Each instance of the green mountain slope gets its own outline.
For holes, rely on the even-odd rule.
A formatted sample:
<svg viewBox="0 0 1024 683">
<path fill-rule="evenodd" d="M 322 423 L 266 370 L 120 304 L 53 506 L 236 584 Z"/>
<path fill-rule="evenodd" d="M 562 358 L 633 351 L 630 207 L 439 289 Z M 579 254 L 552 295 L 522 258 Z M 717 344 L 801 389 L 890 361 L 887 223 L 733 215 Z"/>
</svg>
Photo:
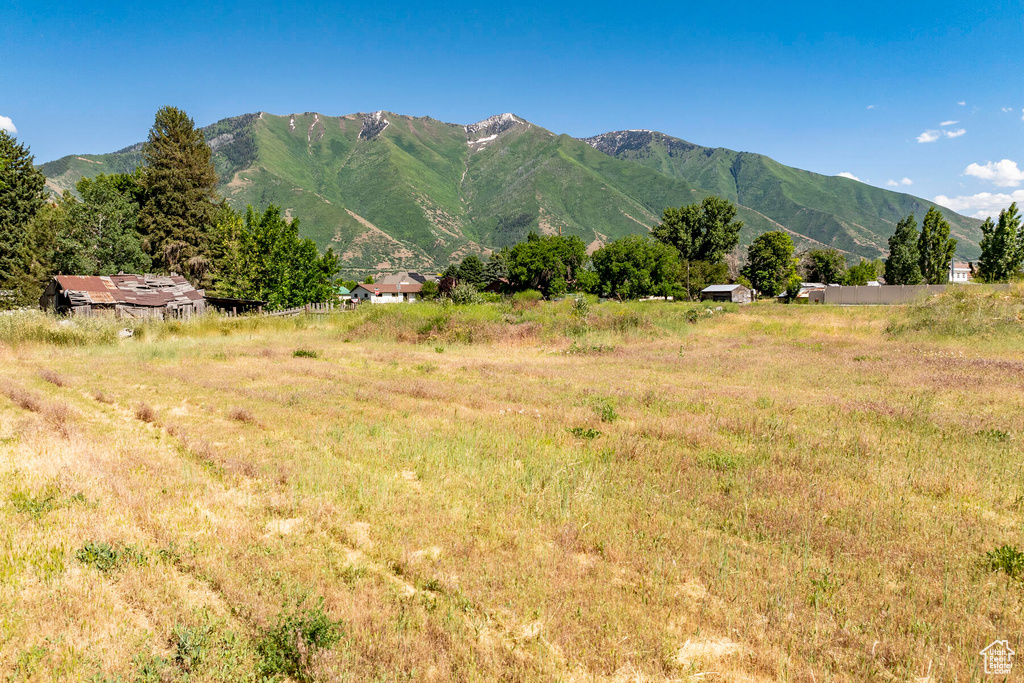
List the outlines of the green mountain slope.
<svg viewBox="0 0 1024 683">
<path fill-rule="evenodd" d="M 843 177 L 822 175 L 786 166 L 762 155 L 700 146 L 656 132 L 635 130 L 608 133 L 585 139 L 587 143 L 612 157 L 635 162 L 725 197 L 782 225 L 796 235 L 799 241 L 813 240 L 860 256 L 875 257 L 887 253 L 887 241 L 899 219 L 912 212 L 920 219 L 934 203 L 911 195 L 889 191 Z M 938 206 L 951 225 L 951 233 L 959 240 L 958 257 L 973 259 L 979 255 L 980 222 Z"/>
<path fill-rule="evenodd" d="M 839 178 L 831 178 L 789 168 L 762 156 L 700 147 L 656 133 L 630 131 L 581 140 L 554 133 L 507 113 L 467 126 L 385 112 L 329 117 L 313 112 L 281 116 L 259 113 L 225 119 L 204 129 L 221 182 L 220 191 L 234 207 L 277 205 L 301 221 L 301 233 L 341 254 L 348 270 L 374 271 L 402 268 L 439 268 L 470 253 L 480 253 L 521 240 L 530 230 L 577 235 L 594 248 L 612 239 L 648 229 L 668 205 L 678 206 L 717 193 L 740 203 L 740 215 L 747 224 L 741 236 L 744 243 L 765 230 L 786 227 L 801 245 L 830 244 L 853 254 L 874 257 L 881 253 L 897 219 L 912 210 L 923 214 L 928 202 Z M 141 163 L 139 144 L 112 154 L 68 156 L 41 166 L 52 192 L 71 189 L 80 177 L 131 170 Z M 977 253 L 978 222 L 945 212 L 964 243 L 960 256 L 972 257 Z"/>
</svg>

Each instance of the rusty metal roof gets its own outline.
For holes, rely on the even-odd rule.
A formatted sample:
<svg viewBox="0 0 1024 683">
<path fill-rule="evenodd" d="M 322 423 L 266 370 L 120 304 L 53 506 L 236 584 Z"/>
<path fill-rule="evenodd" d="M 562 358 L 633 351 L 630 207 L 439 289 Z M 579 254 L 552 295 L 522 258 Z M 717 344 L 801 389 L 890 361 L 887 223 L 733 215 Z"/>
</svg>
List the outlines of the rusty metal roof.
<svg viewBox="0 0 1024 683">
<path fill-rule="evenodd" d="M 120 274 L 109 276 L 77 276 L 59 275 L 54 277 L 58 285 L 57 289 L 67 296 L 72 305 L 109 304 L 121 303 L 134 306 L 149 307 L 160 307 L 180 305 L 203 300 L 203 292 L 196 290 L 183 276 L 130 275 Z"/>
</svg>

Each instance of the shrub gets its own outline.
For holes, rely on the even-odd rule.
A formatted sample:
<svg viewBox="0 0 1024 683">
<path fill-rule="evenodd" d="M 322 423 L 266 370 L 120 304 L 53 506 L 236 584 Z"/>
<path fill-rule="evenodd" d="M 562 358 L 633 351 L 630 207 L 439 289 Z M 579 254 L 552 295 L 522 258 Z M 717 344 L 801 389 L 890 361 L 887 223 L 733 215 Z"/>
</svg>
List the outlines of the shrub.
<svg viewBox="0 0 1024 683">
<path fill-rule="evenodd" d="M 453 304 L 459 305 L 476 304 L 483 303 L 483 299 L 475 287 L 468 283 L 460 282 L 451 291 L 447 296 Z"/>
<path fill-rule="evenodd" d="M 319 357 L 319 353 L 315 350 L 304 348 L 298 348 L 293 353 L 293 357 L 304 358 L 310 358 L 315 359 Z"/>
<path fill-rule="evenodd" d="M 543 294 L 537 290 L 529 289 L 513 294 L 512 299 L 513 305 L 518 308 L 528 308 L 537 305 L 543 298 Z"/>
<path fill-rule="evenodd" d="M 121 551 L 105 542 L 100 542 L 88 541 L 76 554 L 76 558 L 83 564 L 94 567 L 100 571 L 105 573 L 117 567 L 122 557 Z"/>
<path fill-rule="evenodd" d="M 578 318 L 586 318 L 590 312 L 590 303 L 586 296 L 578 296 L 573 301 L 572 314 Z"/>
<path fill-rule="evenodd" d="M 259 641 L 256 646 L 260 659 L 260 673 L 268 678 L 289 677 L 304 683 L 313 680 L 313 661 L 318 651 L 331 648 L 343 637 L 341 621 L 332 621 L 323 611 L 322 597 L 313 607 L 305 607 L 303 601 L 298 602 L 293 608 L 282 611 L 277 618 L 277 622 Z"/>
<path fill-rule="evenodd" d="M 27 390 L 15 384 L 5 382 L 0 390 L 17 405 L 22 408 L 34 412 L 39 412 L 42 408 L 42 403 L 36 396 Z"/>
</svg>

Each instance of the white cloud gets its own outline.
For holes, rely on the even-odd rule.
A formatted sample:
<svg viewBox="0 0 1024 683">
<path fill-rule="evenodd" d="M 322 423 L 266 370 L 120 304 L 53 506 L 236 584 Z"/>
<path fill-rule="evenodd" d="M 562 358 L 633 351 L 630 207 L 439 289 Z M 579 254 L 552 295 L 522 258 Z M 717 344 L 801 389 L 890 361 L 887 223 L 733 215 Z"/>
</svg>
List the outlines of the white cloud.
<svg viewBox="0 0 1024 683">
<path fill-rule="evenodd" d="M 868 105 L 867 108 L 869 110 L 875 109 L 878 106 L 874 104 L 870 104 L 872 105 Z"/>
<path fill-rule="evenodd" d="M 941 132 L 937 130 L 927 130 L 917 137 L 917 143 L 928 143 L 933 142 L 937 140 L 941 137 Z"/>
<path fill-rule="evenodd" d="M 983 165 L 972 163 L 965 170 L 963 174 L 985 180 L 990 181 L 998 187 L 1018 187 L 1024 179 L 1024 172 L 1019 168 L 1017 163 L 1007 158 L 997 162 L 988 161 Z"/>
<path fill-rule="evenodd" d="M 12 134 L 16 134 L 17 130 L 11 118 L 4 116 L 0 116 L 0 129 Z"/>
<path fill-rule="evenodd" d="M 961 213 L 970 212 L 973 217 L 982 219 L 997 215 L 1002 209 L 1007 208 L 1012 202 L 1024 203 L 1024 190 L 1017 190 L 1009 194 L 1005 193 L 994 193 L 984 192 L 966 196 L 949 197 L 944 195 L 938 195 L 933 199 L 936 203 Z"/>
<path fill-rule="evenodd" d="M 891 187 L 908 186 L 913 184 L 913 180 L 908 177 L 903 177 L 899 182 L 893 179 L 889 179 L 886 183 L 886 186 Z"/>
<path fill-rule="evenodd" d="M 941 127 L 945 127 L 954 125 L 960 122 L 957 120 L 948 120 L 950 121 L 945 121 L 939 124 Z"/>
<path fill-rule="evenodd" d="M 892 187 L 898 187 L 899 183 L 895 180 L 891 179 L 889 179 L 886 183 L 887 186 Z"/>
<path fill-rule="evenodd" d="M 1011 107 L 1002 107 L 1001 110 L 1004 113 L 1008 113 L 1013 111 L 1013 108 Z"/>
<path fill-rule="evenodd" d="M 901 186 L 902 185 L 907 186 L 913 185 L 913 180 L 908 177 L 903 177 L 900 181 Z"/>
<path fill-rule="evenodd" d="M 947 138 L 956 138 L 961 136 L 965 134 L 966 130 L 962 128 L 954 130 L 944 130 L 943 133 Z"/>
<path fill-rule="evenodd" d="M 960 106 L 964 106 L 966 105 L 966 101 L 960 100 L 962 101 L 958 101 L 956 104 Z"/>
<path fill-rule="evenodd" d="M 1022 109 L 1022 113 L 1024 113 L 1024 109 Z M 1024 120 L 1024 116 L 1022 116 L 1022 120 Z"/>
<path fill-rule="evenodd" d="M 847 178 L 853 180 L 858 181 L 862 180 L 850 172 L 841 172 L 835 175 L 839 177 Z"/>
</svg>

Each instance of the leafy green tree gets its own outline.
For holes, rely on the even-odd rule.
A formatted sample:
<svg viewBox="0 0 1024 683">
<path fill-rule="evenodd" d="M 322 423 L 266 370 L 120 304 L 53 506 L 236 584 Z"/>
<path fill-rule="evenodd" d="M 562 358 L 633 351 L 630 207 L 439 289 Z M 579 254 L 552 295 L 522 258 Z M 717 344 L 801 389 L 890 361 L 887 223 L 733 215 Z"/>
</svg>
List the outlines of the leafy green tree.
<svg viewBox="0 0 1024 683">
<path fill-rule="evenodd" d="M 476 254 L 470 254 L 464 258 L 457 270 L 456 278 L 462 282 L 470 285 L 478 289 L 482 288 L 488 284 L 485 273 L 485 267 L 483 262 Z"/>
<path fill-rule="evenodd" d="M 716 196 L 710 196 L 699 202 L 677 208 L 669 207 L 664 210 L 662 222 L 652 228 L 651 233 L 654 238 L 677 249 L 682 261 L 695 261 L 718 262 L 738 244 L 739 234 L 744 222 L 735 219 L 738 208 L 729 200 Z"/>
<path fill-rule="evenodd" d="M 897 222 L 896 230 L 888 241 L 889 255 L 885 262 L 885 270 L 884 275 L 886 283 L 890 285 L 916 285 L 921 283 L 922 277 L 920 262 L 920 255 L 918 243 L 919 235 L 914 214 L 911 214 Z"/>
<path fill-rule="evenodd" d="M 29 229 L 30 223 L 45 203 L 45 176 L 34 167 L 34 159 L 28 147 L 19 143 L 5 131 L 0 130 L 0 287 L 19 289 L 19 281 L 25 278 L 30 257 Z"/>
<path fill-rule="evenodd" d="M 343 280 L 341 285 L 350 291 L 350 292 L 354 290 L 359 283 L 354 280 Z"/>
<path fill-rule="evenodd" d="M 748 248 L 747 264 L 741 272 L 761 294 L 771 297 L 776 296 L 785 290 L 796 271 L 796 261 L 793 257 L 794 246 L 788 234 L 782 231 L 771 231 L 762 234 L 754 240 Z"/>
<path fill-rule="evenodd" d="M 526 241 L 516 244 L 509 254 L 509 280 L 516 290 L 536 289 L 548 296 L 563 294 L 575 287 L 576 273 L 582 268 L 587 259 L 586 246 L 579 237 L 554 235 L 541 237 L 531 232 Z"/>
<path fill-rule="evenodd" d="M 868 261 L 862 258 L 860 263 L 850 268 L 846 274 L 842 284 L 850 286 L 863 286 L 870 282 L 878 279 L 878 264 L 872 261 Z"/>
<path fill-rule="evenodd" d="M 944 284 L 948 282 L 950 265 L 956 251 L 957 240 L 950 237 L 950 226 L 937 208 L 930 207 L 922 223 L 922 229 L 918 241 L 918 247 L 921 273 L 925 282 L 929 284 Z"/>
<path fill-rule="evenodd" d="M 288 223 L 282 216 L 278 207 L 271 205 L 261 214 L 249 206 L 244 217 L 236 215 L 230 220 L 217 226 L 217 237 L 224 242 L 224 251 L 231 256 L 226 261 L 218 283 L 218 292 L 231 296 L 267 301 L 270 309 L 281 309 L 330 300 L 335 295 L 334 278 L 340 269 L 338 258 L 331 249 L 321 256 L 313 241 L 299 236 L 297 218 Z"/>
<path fill-rule="evenodd" d="M 808 251 L 804 256 L 803 263 L 806 274 L 807 281 L 828 284 L 839 283 L 843 281 L 847 268 L 846 259 L 839 251 L 833 248 L 826 249 L 816 249 Z"/>
<path fill-rule="evenodd" d="M 675 281 L 679 274 L 678 252 L 666 244 L 637 235 L 631 235 L 614 241 L 596 251 L 592 256 L 593 265 L 599 279 L 601 291 L 614 298 L 631 299 L 650 295 L 665 296 L 674 293 Z"/>
<path fill-rule="evenodd" d="M 373 276 L 368 276 L 364 279 L 363 284 L 374 284 L 375 282 Z"/>
<path fill-rule="evenodd" d="M 713 262 L 703 261 L 690 261 L 681 264 L 679 282 L 682 291 L 687 294 L 690 300 L 695 300 L 699 298 L 701 290 L 710 285 L 727 283 L 730 279 L 729 269 L 724 261 Z"/>
<path fill-rule="evenodd" d="M 157 268 L 176 271 L 195 270 L 205 262 L 196 258 L 206 259 L 209 255 L 209 236 L 216 217 L 215 189 L 218 179 L 212 161 L 212 153 L 202 134 L 184 111 L 169 106 L 159 109 L 142 152 L 144 163 L 141 184 L 145 192 L 145 200 L 140 210 L 139 227 L 144 237 L 143 244 Z"/>
<path fill-rule="evenodd" d="M 1024 259 L 1024 233 L 1021 226 L 1021 218 L 1015 202 L 999 213 L 998 223 L 994 223 L 989 217 L 981 227 L 983 235 L 981 242 L 981 255 L 978 262 L 979 278 L 987 282 L 1005 282 L 1017 274 Z"/>
<path fill-rule="evenodd" d="M 438 283 L 432 280 L 428 280 L 421 285 L 420 298 L 427 300 L 433 300 L 439 298 L 440 291 Z"/>
<path fill-rule="evenodd" d="M 137 273 L 149 272 L 152 260 L 142 249 L 137 228 L 139 209 L 130 176 L 110 175 L 102 174 L 93 179 L 83 178 L 75 185 L 82 200 L 77 200 L 67 191 L 59 202 L 64 214 L 56 236 L 52 263 L 59 273 L 84 275 L 108 275 L 120 272 Z"/>
</svg>

